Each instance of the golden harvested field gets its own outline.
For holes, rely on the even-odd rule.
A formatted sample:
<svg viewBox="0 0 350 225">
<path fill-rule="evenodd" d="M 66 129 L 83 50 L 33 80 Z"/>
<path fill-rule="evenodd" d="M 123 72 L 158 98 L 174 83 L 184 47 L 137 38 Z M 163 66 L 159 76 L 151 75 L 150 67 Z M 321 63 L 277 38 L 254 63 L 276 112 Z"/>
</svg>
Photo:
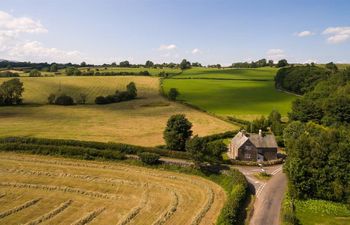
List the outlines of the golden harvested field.
<svg viewBox="0 0 350 225">
<path fill-rule="evenodd" d="M 128 165 L 120 163 L 92 162 L 59 158 L 0 152 L 0 224 L 48 224 L 154 224 L 214 224 L 226 199 L 225 191 L 216 184 L 203 178 L 172 172 Z"/>
<path fill-rule="evenodd" d="M 167 120 L 171 115 L 179 113 L 185 114 L 192 123 L 194 133 L 202 136 L 232 130 L 238 127 L 206 114 L 174 102 L 170 102 L 159 95 L 159 79 L 151 77 L 131 76 L 124 77 L 57 77 L 21 78 L 24 84 L 24 102 L 30 105 L 6 107 L 0 107 L 0 136 L 31 136 L 49 138 L 57 138 L 117 142 L 148 146 L 153 146 L 163 144 L 162 134 Z M 135 82 L 138 89 L 138 99 L 130 101 L 106 105 L 98 105 L 92 104 L 96 96 L 101 95 L 113 94 L 116 89 L 124 90 L 126 85 L 131 81 Z M 50 93 L 56 93 L 60 88 L 62 92 L 76 98 L 82 93 L 87 94 L 88 105 L 64 106 L 46 105 L 47 98 Z M 0 79 L 1 83 L 7 79 Z"/>
</svg>

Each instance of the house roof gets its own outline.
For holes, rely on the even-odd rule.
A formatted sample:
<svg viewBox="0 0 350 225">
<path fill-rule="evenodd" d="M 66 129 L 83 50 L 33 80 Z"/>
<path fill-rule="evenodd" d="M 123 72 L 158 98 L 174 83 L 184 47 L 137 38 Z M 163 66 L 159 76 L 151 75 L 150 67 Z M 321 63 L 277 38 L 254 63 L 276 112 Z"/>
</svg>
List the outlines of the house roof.
<svg viewBox="0 0 350 225">
<path fill-rule="evenodd" d="M 276 148 L 278 147 L 276 142 L 275 137 L 273 134 L 269 134 L 261 136 L 262 135 L 256 134 L 248 134 L 244 132 L 240 131 L 241 132 L 238 132 L 232 140 L 231 143 L 235 149 L 237 149 L 243 145 L 247 140 L 249 140 L 254 144 L 256 148 Z"/>
</svg>

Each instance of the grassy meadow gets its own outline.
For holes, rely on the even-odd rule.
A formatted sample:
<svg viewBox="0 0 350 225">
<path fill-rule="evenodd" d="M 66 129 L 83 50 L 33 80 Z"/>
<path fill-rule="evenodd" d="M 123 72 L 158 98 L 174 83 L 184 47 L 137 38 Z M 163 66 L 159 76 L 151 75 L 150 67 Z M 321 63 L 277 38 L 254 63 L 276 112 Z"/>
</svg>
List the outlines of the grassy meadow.
<svg viewBox="0 0 350 225">
<path fill-rule="evenodd" d="M 0 136 L 29 136 L 49 138 L 57 138 L 87 140 L 108 142 L 108 141 L 147 146 L 152 146 L 164 144 L 162 134 L 168 118 L 172 115 L 178 113 L 185 114 L 193 124 L 194 133 L 202 136 L 238 128 L 233 125 L 178 103 L 170 102 L 159 95 L 159 79 L 154 77 L 132 76 L 89 77 L 67 77 L 41 77 L 33 78 L 25 77 L 21 78 L 24 84 L 25 90 L 23 94 L 25 105 L 21 106 L 0 107 Z M 92 104 L 96 96 L 101 95 L 113 94 L 116 89 L 125 90 L 125 85 L 132 81 L 135 82 L 138 89 L 138 99 L 130 101 L 106 105 L 98 105 Z M 87 95 L 87 105 L 66 106 L 46 105 L 47 98 L 50 93 L 64 93 L 76 98 L 82 93 Z M 1 78 L 0 83 L 7 79 Z"/>
<path fill-rule="evenodd" d="M 165 93 L 171 88 L 177 88 L 180 93 L 179 99 L 196 106 L 206 111 L 222 116 L 233 116 L 244 119 L 250 120 L 263 115 L 268 115 L 274 109 L 279 111 L 282 115 L 286 116 L 291 107 L 291 103 L 296 97 L 290 94 L 284 93 L 275 89 L 273 80 L 277 70 L 275 68 L 265 67 L 267 68 L 247 69 L 210 69 L 196 68 L 187 70 L 183 74 L 175 76 L 170 79 L 165 79 L 163 83 Z"/>
<path fill-rule="evenodd" d="M 346 225 L 350 224 L 350 209 L 344 204 L 321 200 L 297 200 L 295 203 L 296 211 L 296 215 L 302 225 Z"/>
<path fill-rule="evenodd" d="M 9 153 L 0 152 L 0 224 L 85 224 L 214 224 L 226 200 L 226 194 L 222 187 L 206 179 L 196 176 L 156 169 L 134 166 L 123 163 L 101 162 L 95 162 L 51 157 Z"/>
</svg>

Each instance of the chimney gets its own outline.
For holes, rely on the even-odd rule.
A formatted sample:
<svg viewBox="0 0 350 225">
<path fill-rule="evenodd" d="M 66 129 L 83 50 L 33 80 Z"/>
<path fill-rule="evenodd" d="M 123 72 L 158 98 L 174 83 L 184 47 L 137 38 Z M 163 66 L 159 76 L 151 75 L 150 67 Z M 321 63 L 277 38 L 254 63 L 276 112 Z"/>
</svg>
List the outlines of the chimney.
<svg viewBox="0 0 350 225">
<path fill-rule="evenodd" d="M 263 136 L 262 131 L 263 130 L 259 129 L 259 136 L 262 137 Z"/>
<path fill-rule="evenodd" d="M 246 130 L 242 129 L 244 130 L 241 130 L 242 136 L 246 136 Z"/>
</svg>

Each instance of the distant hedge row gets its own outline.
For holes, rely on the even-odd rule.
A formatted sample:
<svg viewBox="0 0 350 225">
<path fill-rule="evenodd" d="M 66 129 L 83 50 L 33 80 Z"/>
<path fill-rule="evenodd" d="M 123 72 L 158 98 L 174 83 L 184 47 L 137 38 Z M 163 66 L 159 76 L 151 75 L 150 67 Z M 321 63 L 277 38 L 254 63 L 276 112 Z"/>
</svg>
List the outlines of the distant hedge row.
<svg viewBox="0 0 350 225">
<path fill-rule="evenodd" d="M 115 151 L 126 154 L 137 154 L 141 152 L 149 152 L 159 154 L 160 156 L 176 158 L 183 159 L 189 159 L 189 155 L 185 152 L 171 151 L 172 150 L 161 149 L 153 147 L 145 147 L 133 145 L 118 143 L 114 143 L 110 142 L 106 143 L 102 142 L 88 141 L 73 140 L 59 139 L 34 138 L 30 137 L 7 137 L 3 138 L 0 138 L 0 145 L 13 143 L 22 144 L 21 147 L 25 147 L 25 145 L 51 146 L 55 146 L 64 147 L 64 146 L 71 147 L 78 147 L 91 149 L 98 150 L 108 150 Z"/>
<path fill-rule="evenodd" d="M 78 76 L 150 76 L 150 73 L 148 71 L 132 72 L 115 72 L 111 71 L 111 72 L 89 71 L 85 71 L 87 72 L 82 72 L 73 74 L 73 75 Z"/>
<path fill-rule="evenodd" d="M 102 158 L 112 160 L 121 160 L 126 158 L 124 153 L 117 151 L 108 149 L 104 150 L 100 150 L 89 148 L 83 147 L 63 146 L 47 145 L 16 143 L 0 143 L 0 150 L 5 151 L 21 152 L 25 152 L 33 154 L 48 155 L 57 155 L 75 158 L 89 159 Z"/>
<path fill-rule="evenodd" d="M 228 195 L 228 198 L 221 212 L 217 221 L 217 224 L 220 225 L 243 224 L 244 219 L 241 215 L 244 210 L 244 204 L 249 194 L 248 183 L 244 175 L 237 170 L 236 169 L 228 171 L 227 178 L 225 186 L 226 191 Z"/>
</svg>

